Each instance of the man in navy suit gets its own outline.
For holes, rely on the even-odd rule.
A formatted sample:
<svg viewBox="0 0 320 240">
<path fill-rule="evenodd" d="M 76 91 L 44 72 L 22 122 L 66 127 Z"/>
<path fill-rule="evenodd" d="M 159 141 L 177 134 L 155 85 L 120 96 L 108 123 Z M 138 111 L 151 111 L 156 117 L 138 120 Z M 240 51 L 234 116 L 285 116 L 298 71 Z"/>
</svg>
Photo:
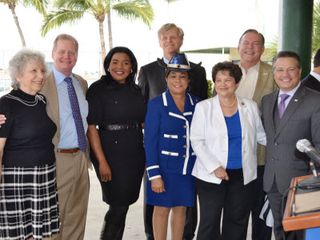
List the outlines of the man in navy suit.
<svg viewBox="0 0 320 240">
<path fill-rule="evenodd" d="M 159 44 L 163 51 L 163 58 L 150 63 L 141 67 L 138 79 L 138 84 L 141 88 L 144 95 L 147 101 L 163 93 L 167 88 L 165 77 L 165 65 L 170 61 L 174 54 L 179 52 L 183 42 L 184 33 L 181 28 L 172 23 L 165 24 L 159 29 L 158 34 Z M 208 85 L 207 83 L 205 69 L 199 65 L 189 62 L 192 69 L 190 73 L 190 77 L 189 92 L 201 99 L 206 99 L 208 92 Z M 187 209 L 187 217 L 184 232 L 184 240 L 192 239 L 197 225 L 197 214 L 196 207 Z M 146 237 L 149 240 L 153 240 L 152 218 L 153 212 L 153 206 L 145 204 L 144 207 L 144 221 Z"/>
<path fill-rule="evenodd" d="M 312 89 L 317 90 L 315 91 L 320 91 L 320 48 L 319 48 L 316 53 L 314 57 L 313 64 L 313 69 L 310 73 L 310 74 L 305 77 L 302 82 L 303 85 Z"/>
</svg>

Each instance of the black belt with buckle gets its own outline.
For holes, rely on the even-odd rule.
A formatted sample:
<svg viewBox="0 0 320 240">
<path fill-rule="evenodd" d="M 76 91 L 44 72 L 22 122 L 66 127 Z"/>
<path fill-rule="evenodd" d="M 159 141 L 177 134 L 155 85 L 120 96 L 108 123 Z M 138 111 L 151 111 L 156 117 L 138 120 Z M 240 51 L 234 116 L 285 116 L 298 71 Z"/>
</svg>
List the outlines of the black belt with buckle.
<svg viewBox="0 0 320 240">
<path fill-rule="evenodd" d="M 127 130 L 132 129 L 140 129 L 141 127 L 142 126 L 138 123 L 134 123 L 130 124 L 112 124 L 106 125 L 99 127 L 100 130 L 113 131 Z"/>
</svg>

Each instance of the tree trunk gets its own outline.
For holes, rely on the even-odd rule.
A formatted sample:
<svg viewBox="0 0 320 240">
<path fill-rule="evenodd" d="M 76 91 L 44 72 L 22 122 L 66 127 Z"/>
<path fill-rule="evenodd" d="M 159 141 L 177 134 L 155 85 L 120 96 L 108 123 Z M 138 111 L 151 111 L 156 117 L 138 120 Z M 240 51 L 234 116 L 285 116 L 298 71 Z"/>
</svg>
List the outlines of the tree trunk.
<svg viewBox="0 0 320 240">
<path fill-rule="evenodd" d="M 109 11 L 109 13 L 107 15 L 108 31 L 109 41 L 109 49 L 112 49 L 113 47 L 113 42 L 112 33 L 111 18 L 111 11 Z"/>
<path fill-rule="evenodd" d="M 9 4 L 9 9 L 11 10 L 14 20 L 15 23 L 19 33 L 20 38 L 22 43 L 22 47 L 26 47 L 26 44 L 24 36 L 21 28 L 19 22 L 18 18 L 15 12 L 15 4 Z"/>
<path fill-rule="evenodd" d="M 99 66 L 101 70 L 100 69 L 100 73 L 104 74 L 105 73 L 103 68 L 103 64 L 106 54 L 105 42 L 104 33 L 104 28 L 103 23 L 104 23 L 103 21 L 99 21 L 99 33 L 101 49 L 101 62 L 100 66 Z"/>
<path fill-rule="evenodd" d="M 99 21 L 99 35 L 100 39 L 101 53 L 101 57 L 103 61 L 106 55 L 105 41 L 104 36 L 104 30 L 103 21 Z"/>
</svg>

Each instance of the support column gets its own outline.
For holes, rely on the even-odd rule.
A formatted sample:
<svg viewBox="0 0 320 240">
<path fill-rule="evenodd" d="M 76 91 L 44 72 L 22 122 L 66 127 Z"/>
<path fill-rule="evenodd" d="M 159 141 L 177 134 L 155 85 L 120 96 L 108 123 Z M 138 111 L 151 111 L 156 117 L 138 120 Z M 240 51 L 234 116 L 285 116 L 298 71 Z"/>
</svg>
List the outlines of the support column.
<svg viewBox="0 0 320 240">
<path fill-rule="evenodd" d="M 302 78 L 307 75 L 310 71 L 311 58 L 312 46 L 312 30 L 313 22 L 312 24 L 313 8 L 313 0 L 281 0 L 280 7 L 280 23 L 279 50 L 289 50 L 298 53 L 301 59 L 302 69 Z"/>
</svg>

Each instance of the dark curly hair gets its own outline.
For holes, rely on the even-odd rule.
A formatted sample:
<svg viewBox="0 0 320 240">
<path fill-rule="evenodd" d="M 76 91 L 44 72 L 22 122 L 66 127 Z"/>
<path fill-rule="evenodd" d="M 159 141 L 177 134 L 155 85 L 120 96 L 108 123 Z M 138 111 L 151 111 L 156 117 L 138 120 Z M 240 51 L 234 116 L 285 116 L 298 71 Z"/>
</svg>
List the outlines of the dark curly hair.
<svg viewBox="0 0 320 240">
<path fill-rule="evenodd" d="M 242 77 L 242 73 L 241 69 L 238 65 L 228 61 L 223 61 L 225 62 L 220 62 L 213 66 L 212 71 L 212 79 L 214 83 L 215 81 L 216 76 L 219 71 L 225 71 L 229 72 L 230 76 L 232 76 L 235 80 L 236 84 L 239 83 Z"/>
<path fill-rule="evenodd" d="M 132 70 L 130 74 L 128 76 L 126 80 L 126 82 L 131 84 L 135 82 L 135 78 L 137 73 L 138 65 L 136 58 L 132 51 L 129 48 L 125 47 L 115 47 L 110 50 L 105 58 L 103 66 L 106 73 L 106 75 L 105 79 L 109 82 L 115 82 L 112 77 L 108 69 L 112 58 L 115 53 L 124 53 L 128 55 L 132 66 Z"/>
</svg>

